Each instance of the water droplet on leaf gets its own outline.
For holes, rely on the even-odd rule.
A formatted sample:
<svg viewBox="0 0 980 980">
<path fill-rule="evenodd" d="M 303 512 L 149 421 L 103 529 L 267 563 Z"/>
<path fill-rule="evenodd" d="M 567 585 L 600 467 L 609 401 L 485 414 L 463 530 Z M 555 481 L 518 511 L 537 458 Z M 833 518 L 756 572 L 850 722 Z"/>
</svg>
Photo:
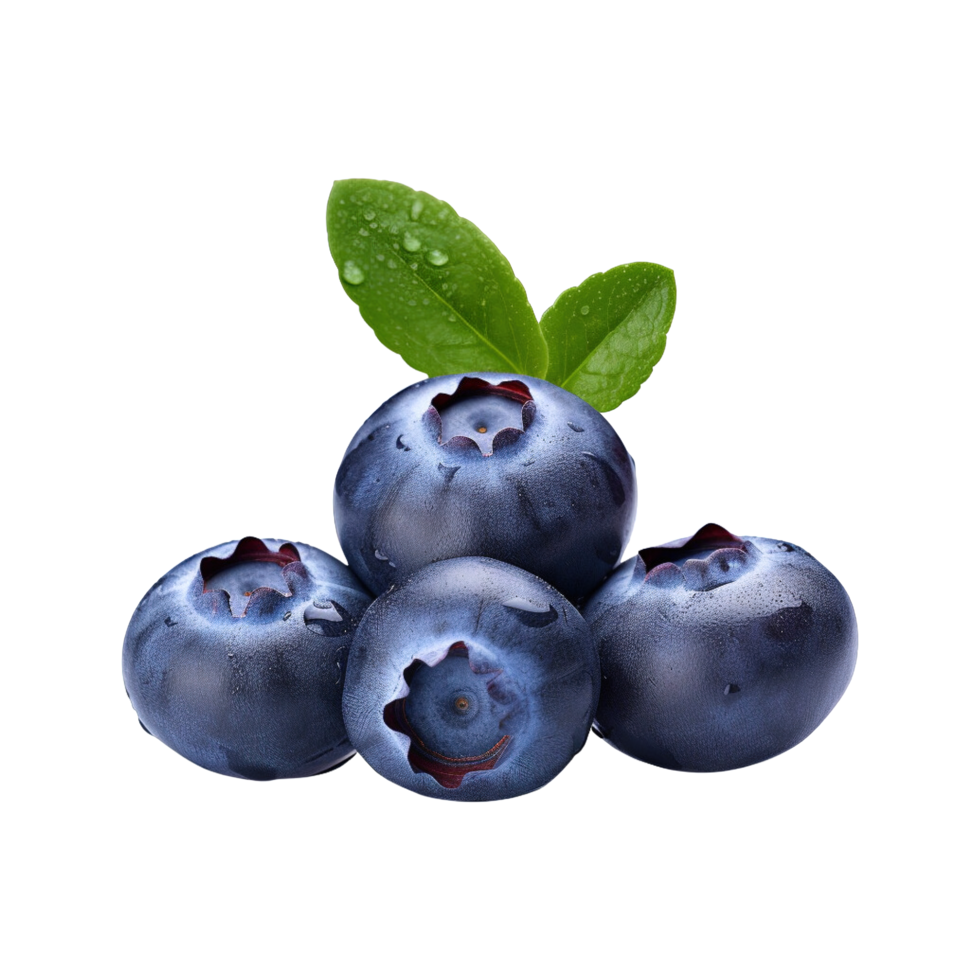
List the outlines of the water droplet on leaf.
<svg viewBox="0 0 980 980">
<path fill-rule="evenodd" d="M 440 267 L 446 264 L 449 260 L 448 254 L 438 249 L 431 249 L 426 255 L 427 261 L 434 266 Z"/>
<path fill-rule="evenodd" d="M 417 252 L 421 248 L 421 244 L 420 240 L 409 232 L 406 232 L 403 238 L 403 243 L 406 250 L 410 252 Z"/>
<path fill-rule="evenodd" d="M 366 279 L 363 271 L 353 260 L 349 260 L 344 263 L 342 274 L 345 281 L 352 285 L 356 285 L 361 283 Z"/>
</svg>

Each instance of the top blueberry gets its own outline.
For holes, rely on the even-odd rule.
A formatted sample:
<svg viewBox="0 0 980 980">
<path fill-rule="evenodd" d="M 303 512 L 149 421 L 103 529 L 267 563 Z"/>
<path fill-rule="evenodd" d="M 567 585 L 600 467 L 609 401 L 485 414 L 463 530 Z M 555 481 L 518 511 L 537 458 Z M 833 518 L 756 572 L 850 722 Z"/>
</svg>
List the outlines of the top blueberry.
<svg viewBox="0 0 980 980">
<path fill-rule="evenodd" d="M 591 592 L 617 564 L 634 524 L 636 493 L 634 462 L 603 415 L 573 394 L 538 378 L 491 373 L 431 378 L 402 391 L 380 407 L 355 434 L 335 478 L 334 513 L 340 543 L 354 573 L 377 594 L 432 561 L 479 554 L 507 562 L 537 574 L 575 602 Z"/>
</svg>

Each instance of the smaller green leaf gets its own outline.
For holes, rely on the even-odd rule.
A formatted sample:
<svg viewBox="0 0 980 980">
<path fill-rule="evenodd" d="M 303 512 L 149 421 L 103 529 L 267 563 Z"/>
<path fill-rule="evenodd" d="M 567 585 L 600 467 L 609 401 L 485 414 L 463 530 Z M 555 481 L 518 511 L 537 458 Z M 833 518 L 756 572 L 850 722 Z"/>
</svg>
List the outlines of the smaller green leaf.
<svg viewBox="0 0 980 980">
<path fill-rule="evenodd" d="M 542 316 L 541 327 L 549 348 L 549 367 L 546 379 L 569 390 L 603 412 L 613 409 L 637 392 L 663 354 L 675 307 L 676 291 L 674 276 L 670 269 L 650 263 L 636 261 L 591 276 L 578 286 L 566 290 Z"/>
<path fill-rule="evenodd" d="M 457 214 L 447 203 L 399 183 L 362 179 L 336 181 L 327 204 L 327 228 L 330 251 L 340 274 L 341 284 L 383 344 L 401 355 L 411 366 L 432 376 L 477 371 L 511 372 L 541 377 L 547 369 L 548 350 L 524 289 L 504 256 L 477 227 Z"/>
</svg>

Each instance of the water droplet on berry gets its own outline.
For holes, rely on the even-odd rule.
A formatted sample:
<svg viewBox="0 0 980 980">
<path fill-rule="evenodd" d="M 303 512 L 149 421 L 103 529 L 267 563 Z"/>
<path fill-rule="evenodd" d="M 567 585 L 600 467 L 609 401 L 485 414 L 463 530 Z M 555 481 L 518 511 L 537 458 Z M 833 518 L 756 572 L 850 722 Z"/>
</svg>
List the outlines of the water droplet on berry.
<svg viewBox="0 0 980 980">
<path fill-rule="evenodd" d="M 332 601 L 319 601 L 315 600 L 312 605 L 305 610 L 304 617 L 307 622 L 314 620 L 322 620 L 332 622 L 341 622 L 344 618 Z"/>
<path fill-rule="evenodd" d="M 528 612 L 545 613 L 549 611 L 551 607 L 546 603 L 535 602 L 534 600 L 516 596 L 503 602 L 504 606 L 515 609 Z"/>
</svg>

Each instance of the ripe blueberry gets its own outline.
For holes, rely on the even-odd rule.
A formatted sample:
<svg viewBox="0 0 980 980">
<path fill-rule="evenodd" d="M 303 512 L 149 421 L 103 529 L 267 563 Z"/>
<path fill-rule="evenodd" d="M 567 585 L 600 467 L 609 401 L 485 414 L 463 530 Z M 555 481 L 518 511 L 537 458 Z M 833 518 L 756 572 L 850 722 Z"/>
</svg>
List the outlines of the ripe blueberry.
<svg viewBox="0 0 980 980">
<path fill-rule="evenodd" d="M 616 566 L 632 528 L 636 504 L 635 465 L 617 435 L 603 416 L 578 397 L 548 382 L 515 374 L 433 377 L 400 392 L 379 408 L 356 433 L 342 461 L 335 483 L 334 512 L 340 544 L 353 570 L 377 595 L 431 561 L 471 555 L 487 556 L 519 566 L 543 578 L 575 602 L 590 592 Z"/>
<path fill-rule="evenodd" d="M 352 744 L 378 773 L 404 787 L 432 797 L 467 801 L 501 799 L 527 793 L 544 785 L 561 771 L 586 742 L 599 689 L 599 664 L 590 630 L 575 608 L 555 589 L 521 569 L 488 558 L 470 557 L 433 563 L 379 597 L 362 618 L 352 645 L 343 700 L 343 713 Z"/>
<path fill-rule="evenodd" d="M 123 673 L 127 692 L 143 727 L 178 753 L 205 768 L 228 775 L 260 780 L 322 773 L 343 763 L 354 754 L 343 726 L 341 711 L 342 684 L 350 638 L 360 616 L 372 600 L 348 568 L 328 554 L 306 545 L 249 537 L 212 548 L 184 561 L 156 583 L 139 604 L 128 627 L 123 648 Z"/>
<path fill-rule="evenodd" d="M 729 770 L 762 761 L 797 745 L 823 721 L 842 695 L 852 675 L 857 655 L 857 626 L 851 602 L 837 579 L 808 553 L 784 541 L 734 535 L 710 523 L 689 538 L 641 551 L 635 560 L 624 562 L 586 604 L 584 615 L 594 631 L 602 667 L 602 691 L 594 725 L 596 733 L 630 756 L 665 768 L 689 771 Z"/>
</svg>

